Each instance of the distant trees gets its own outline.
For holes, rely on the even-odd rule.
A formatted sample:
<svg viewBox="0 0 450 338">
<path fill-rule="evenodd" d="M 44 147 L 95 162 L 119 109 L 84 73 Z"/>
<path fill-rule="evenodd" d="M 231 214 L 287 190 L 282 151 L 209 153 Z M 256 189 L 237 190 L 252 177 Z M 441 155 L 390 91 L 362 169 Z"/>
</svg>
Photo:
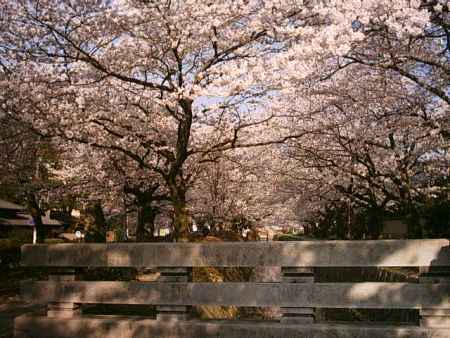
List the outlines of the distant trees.
<svg viewBox="0 0 450 338">
<path fill-rule="evenodd" d="M 253 229 L 255 225 L 265 225 L 269 224 L 288 225 L 294 221 L 295 217 L 290 200 L 292 196 L 284 193 L 279 186 L 280 177 L 273 169 L 273 162 L 281 161 L 276 146 L 257 149 L 237 149 L 232 152 L 228 152 L 215 161 L 209 164 L 202 170 L 188 196 L 188 200 L 194 214 L 198 220 L 209 225 L 212 232 L 219 232 L 225 230 L 241 232 Z"/>
</svg>

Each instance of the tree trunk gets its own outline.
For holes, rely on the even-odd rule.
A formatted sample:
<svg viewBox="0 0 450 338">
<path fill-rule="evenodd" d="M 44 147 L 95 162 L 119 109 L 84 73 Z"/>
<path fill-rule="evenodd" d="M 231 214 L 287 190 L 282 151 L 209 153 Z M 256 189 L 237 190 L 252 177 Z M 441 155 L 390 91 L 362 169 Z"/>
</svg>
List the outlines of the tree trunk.
<svg viewBox="0 0 450 338">
<path fill-rule="evenodd" d="M 146 239 L 144 213 L 144 206 L 140 205 L 138 205 L 137 211 L 137 215 L 136 234 L 136 241 L 139 242 L 144 242 Z"/>
<path fill-rule="evenodd" d="M 179 104 L 183 110 L 184 118 L 179 121 L 177 133 L 177 140 L 175 154 L 175 158 L 171 165 L 169 173 L 166 177 L 169 187 L 174 210 L 174 239 L 177 241 L 187 241 L 189 233 L 189 216 L 186 203 L 186 183 L 183 176 L 183 170 L 184 164 L 188 157 L 188 150 L 190 139 L 193 113 L 192 112 L 192 99 L 184 98 L 179 101 Z"/>
<path fill-rule="evenodd" d="M 187 241 L 189 233 L 189 214 L 188 214 L 185 201 L 178 201 L 174 203 L 174 239 L 177 241 Z"/>
<path fill-rule="evenodd" d="M 43 243 L 45 240 L 46 234 L 44 225 L 42 221 L 42 213 L 38 204 L 36 197 L 34 193 L 29 193 L 28 196 L 28 205 L 29 211 L 33 219 L 34 225 L 36 229 L 37 239 L 37 243 Z"/>
<path fill-rule="evenodd" d="M 94 202 L 96 203 L 86 208 L 85 213 L 84 222 L 86 226 L 85 231 L 86 229 L 86 235 L 85 240 L 88 242 L 106 242 L 106 222 L 101 204 L 100 202 Z"/>
<path fill-rule="evenodd" d="M 150 204 L 143 203 L 138 205 L 137 225 L 136 230 L 136 241 L 140 242 L 149 241 L 153 241 L 154 239 L 155 224 L 154 223 L 156 216 L 156 211 L 154 207 Z M 149 227 L 148 231 L 147 232 L 146 227 Z"/>
<path fill-rule="evenodd" d="M 174 231 L 174 241 L 187 241 L 189 233 L 189 215 L 187 209 L 185 190 L 173 184 L 171 187 L 171 194 L 172 202 L 174 210 L 174 219 L 173 223 Z"/>
<path fill-rule="evenodd" d="M 155 234 L 155 223 L 156 213 L 157 215 L 156 209 L 150 206 L 146 211 L 147 211 L 146 214 L 147 223 L 149 227 L 149 239 L 150 241 L 154 241 L 155 237 L 154 232 Z"/>
</svg>

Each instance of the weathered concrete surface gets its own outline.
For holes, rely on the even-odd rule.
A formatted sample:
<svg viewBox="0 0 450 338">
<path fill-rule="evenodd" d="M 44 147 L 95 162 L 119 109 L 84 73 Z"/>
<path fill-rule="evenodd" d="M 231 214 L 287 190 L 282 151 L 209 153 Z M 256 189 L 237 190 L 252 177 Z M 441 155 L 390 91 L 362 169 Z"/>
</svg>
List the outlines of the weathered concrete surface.
<svg viewBox="0 0 450 338">
<path fill-rule="evenodd" d="M 37 304 L 26 303 L 15 301 L 13 302 L 6 302 L 0 305 L 0 338 L 13 338 L 14 318 L 21 315 L 32 312 L 40 312 L 44 315 L 44 306 Z"/>
<path fill-rule="evenodd" d="M 271 338 L 275 337 L 298 338 L 428 338 L 449 338 L 449 330 L 444 328 L 395 327 L 385 326 L 327 325 L 321 324 L 299 325 L 289 325 L 277 323 L 233 322 L 170 321 L 165 322 L 148 319 L 115 317 L 83 317 L 66 320 L 62 326 L 60 320 L 43 317 L 22 316 L 15 319 L 16 338 L 82 338 L 86 337 L 93 338 L 145 338 L 149 337 L 168 338 L 207 338 L 211 337 L 222 338 Z"/>
<path fill-rule="evenodd" d="M 445 310 L 450 308 L 450 283 L 310 283 L 302 284 L 289 282 L 312 281 L 305 268 L 314 267 L 368 267 L 411 266 L 428 267 L 431 272 L 437 268 L 450 266 L 450 246 L 448 240 L 396 240 L 392 241 L 328 241 L 306 242 L 216 243 L 148 243 L 72 244 L 24 246 L 22 264 L 26 266 L 72 267 L 160 267 L 160 282 L 81 282 L 63 276 L 51 277 L 48 282 L 23 283 L 23 294 L 29 299 L 40 302 L 79 303 L 144 304 L 160 305 L 160 320 L 141 319 L 130 317 L 77 317 L 63 320 L 56 318 L 21 316 L 14 321 L 18 338 L 31 337 L 175 337 L 192 338 L 221 337 L 256 337 L 261 338 L 290 337 L 342 337 L 346 338 L 379 337 L 417 337 L 450 338 L 449 328 L 409 327 L 342 326 L 320 324 L 294 325 L 283 323 L 209 323 L 194 321 L 178 321 L 179 317 L 187 317 L 185 306 L 195 305 L 278 306 L 289 309 L 284 311 L 294 317 L 299 314 L 310 316 L 311 308 L 392 308 Z M 281 267 L 285 276 L 284 283 L 188 283 L 190 276 L 186 268 L 203 266 L 230 267 L 234 266 Z M 446 315 L 422 311 L 422 325 L 447 325 Z M 65 312 L 58 307 L 50 311 Z"/>
<path fill-rule="evenodd" d="M 280 321 L 284 324 L 305 324 L 310 323 L 310 324 L 315 322 L 315 309 L 312 307 L 281 307 L 282 316 Z M 291 283 L 304 283 L 309 284 L 314 283 L 314 268 L 296 267 L 281 267 L 282 278 L 282 282 L 288 287 L 290 287 Z"/>
<path fill-rule="evenodd" d="M 327 267 L 346 267 L 427 266 L 450 266 L 450 241 L 445 239 L 438 240 L 394 240 L 360 241 L 312 241 L 290 242 L 251 242 L 199 243 L 129 243 L 83 244 L 30 245 L 22 246 L 22 262 L 23 266 L 78 267 L 97 267 L 101 266 L 120 267 L 186 267 L 213 266 L 217 267 L 248 266 Z"/>
<path fill-rule="evenodd" d="M 450 283 L 442 284 L 382 283 L 313 283 L 309 284 L 281 283 L 159 283 L 151 282 L 147 283 L 139 282 L 59 282 L 47 281 L 43 282 L 23 283 L 22 288 L 23 295 L 28 299 L 43 302 L 136 304 L 171 305 L 214 305 L 303 307 L 354 308 L 423 308 L 446 309 L 450 308 Z"/>
</svg>

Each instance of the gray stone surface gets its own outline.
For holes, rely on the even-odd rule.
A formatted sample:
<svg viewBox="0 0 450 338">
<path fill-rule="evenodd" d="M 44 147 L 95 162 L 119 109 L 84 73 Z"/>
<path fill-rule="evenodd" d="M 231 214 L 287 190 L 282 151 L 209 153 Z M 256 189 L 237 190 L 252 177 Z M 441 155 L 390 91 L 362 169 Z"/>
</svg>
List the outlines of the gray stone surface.
<svg viewBox="0 0 450 338">
<path fill-rule="evenodd" d="M 446 291 L 447 307 L 436 307 L 428 308 L 425 306 L 421 308 L 419 312 L 420 320 L 420 325 L 426 327 L 447 327 L 449 330 L 449 338 L 450 336 L 450 303 L 448 300 L 450 297 L 450 292 Z M 423 285 L 450 285 L 450 272 L 447 267 L 444 268 L 434 269 L 431 267 L 426 268 L 420 268 L 419 270 L 421 273 L 419 277 L 419 283 Z"/>
<path fill-rule="evenodd" d="M 127 282 L 59 282 L 46 281 L 22 284 L 23 295 L 28 299 L 44 302 L 102 303 L 121 304 L 188 305 L 212 305 L 310 307 L 349 308 L 430 308 L 438 309 L 450 308 L 450 284 L 377 283 L 370 282 L 364 283 L 315 283 L 307 284 L 285 283 L 189 283 Z"/>
<path fill-rule="evenodd" d="M 445 328 L 433 328 L 378 326 L 337 325 L 312 324 L 304 325 L 290 325 L 277 323 L 231 322 L 171 321 L 162 321 L 147 319 L 112 317 L 83 317 L 65 320 L 62 326 L 60 320 L 43 317 L 22 316 L 15 319 L 16 338 L 48 338 L 52 337 L 65 338 L 80 338 L 84 337 L 95 338 L 142 338 L 147 337 L 170 338 L 207 338 L 211 337 L 222 338 L 272 338 L 276 337 L 295 338 L 449 338 L 449 330 Z"/>
<path fill-rule="evenodd" d="M 449 240 L 394 240 L 390 241 L 339 241 L 224 243 L 132 243 L 32 245 L 22 246 L 22 265 L 27 266 L 46 266 L 55 268 L 94 267 L 158 267 L 158 282 L 78 282 L 70 270 L 66 270 L 44 282 L 22 283 L 22 291 L 26 299 L 36 302 L 51 303 L 47 317 L 21 316 L 14 321 L 18 338 L 67 337 L 152 337 L 165 338 L 250 337 L 267 338 L 282 337 L 333 338 L 392 337 L 449 338 L 448 313 L 450 306 L 450 283 L 440 283 L 448 279 L 421 280 L 421 284 L 403 283 L 313 283 L 312 267 L 388 267 L 392 266 L 427 267 L 421 276 L 442 277 L 435 272 L 450 265 Z M 421 327 L 400 327 L 352 326 L 313 324 L 313 308 L 421 309 Z M 190 305 L 210 305 L 264 307 L 280 306 L 285 317 L 281 323 L 268 322 L 260 323 L 219 323 L 187 321 Z M 271 282 L 257 283 L 261 279 L 256 272 L 252 283 L 190 283 L 190 268 L 200 266 L 235 267 L 277 267 Z M 91 317 L 77 316 L 77 304 L 95 304 L 135 304 L 158 305 L 157 320 L 104 316 Z"/>
<path fill-rule="evenodd" d="M 449 334 L 449 338 L 450 336 L 450 317 L 444 316 L 422 316 L 420 320 L 420 325 L 426 327 L 437 327 L 448 328 Z"/>
<path fill-rule="evenodd" d="M 448 266 L 450 262 L 450 251 L 449 240 L 388 240 L 366 241 L 312 241 L 290 242 L 250 242 L 198 243 L 129 243 L 83 244 L 30 245 L 22 246 L 22 262 L 23 266 L 87 267 L 105 266 L 118 267 L 181 267 L 204 266 L 229 267 L 236 266 L 250 266 L 327 267 L 332 266 L 336 267 L 357 266 L 362 267 L 405 266 Z"/>
<path fill-rule="evenodd" d="M 10 302 L 0 303 L 0 338 L 13 338 L 14 318 L 21 315 L 32 312 L 39 312 L 44 315 L 45 306 L 37 304 L 25 303 L 23 302 L 13 301 Z"/>
<path fill-rule="evenodd" d="M 312 307 L 281 307 L 281 311 L 282 315 L 281 319 L 281 323 L 288 324 L 300 324 L 315 323 L 315 309 Z M 314 268 L 296 267 L 281 267 L 282 279 L 282 283 L 289 285 L 291 283 L 299 283 L 310 284 L 314 283 Z"/>
</svg>

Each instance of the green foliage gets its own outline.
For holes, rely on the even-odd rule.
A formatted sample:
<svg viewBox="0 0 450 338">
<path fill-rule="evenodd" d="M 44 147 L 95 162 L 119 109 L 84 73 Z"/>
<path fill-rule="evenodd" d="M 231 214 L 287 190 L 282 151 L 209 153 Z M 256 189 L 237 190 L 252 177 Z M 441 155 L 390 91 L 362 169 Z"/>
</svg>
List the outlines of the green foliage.
<svg viewBox="0 0 450 338">
<path fill-rule="evenodd" d="M 415 201 L 408 206 L 397 210 L 387 210 L 380 208 L 371 207 L 348 210 L 347 206 L 343 204 L 328 206 L 323 214 L 305 227 L 305 234 L 313 238 L 322 239 L 377 239 L 383 236 L 383 224 L 385 220 L 394 219 L 404 222 L 408 227 L 407 238 L 450 238 L 450 201 L 443 193 L 441 195 L 426 202 L 419 201 Z"/>
<path fill-rule="evenodd" d="M 450 201 L 448 200 L 437 199 L 432 201 L 425 209 L 423 212 L 424 223 L 424 235 L 429 238 L 450 238 Z"/>
<path fill-rule="evenodd" d="M 308 240 L 312 238 L 303 235 L 291 234 L 278 234 L 280 235 L 275 235 L 273 240 L 276 241 L 299 241 Z"/>
</svg>

